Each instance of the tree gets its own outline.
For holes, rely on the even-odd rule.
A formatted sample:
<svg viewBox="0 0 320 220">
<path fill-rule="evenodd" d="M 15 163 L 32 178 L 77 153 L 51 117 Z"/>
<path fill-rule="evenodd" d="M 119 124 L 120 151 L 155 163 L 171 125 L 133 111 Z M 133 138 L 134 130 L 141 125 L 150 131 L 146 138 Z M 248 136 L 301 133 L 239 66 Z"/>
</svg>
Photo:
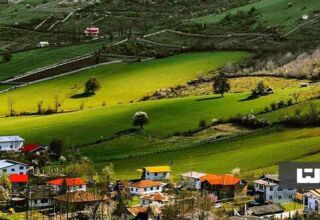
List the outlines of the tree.
<svg viewBox="0 0 320 220">
<path fill-rule="evenodd" d="M 64 144 L 62 140 L 54 139 L 53 139 L 50 144 L 50 151 L 54 153 L 59 157 L 61 156 L 61 154 L 63 147 Z"/>
<path fill-rule="evenodd" d="M 207 126 L 207 124 L 205 120 L 203 119 L 199 121 L 199 128 L 202 129 L 206 128 Z"/>
<path fill-rule="evenodd" d="M 141 112 L 136 112 L 133 117 L 133 125 L 136 126 L 140 126 L 140 127 L 142 130 L 144 125 L 149 123 L 149 118 L 147 114 L 147 113 L 140 111 Z"/>
<path fill-rule="evenodd" d="M 114 167 L 112 163 L 109 163 L 111 164 L 105 166 L 102 170 L 100 178 L 100 182 L 105 186 L 109 187 L 110 183 L 114 180 L 115 170 L 114 172 Z"/>
<path fill-rule="evenodd" d="M 10 97 L 8 99 L 8 106 L 9 112 L 9 116 L 14 116 L 15 112 L 14 107 L 14 103 L 15 103 L 13 99 Z"/>
<path fill-rule="evenodd" d="M 221 97 L 225 96 L 224 95 L 224 93 L 228 92 L 230 89 L 230 85 L 227 78 L 226 78 L 224 73 L 219 73 L 221 74 L 216 75 L 213 80 L 214 80 L 213 86 L 213 90 L 215 94 L 221 94 Z"/>
<path fill-rule="evenodd" d="M 290 95 L 294 98 L 295 102 L 295 103 L 299 103 L 298 102 L 300 96 L 300 92 L 294 92 L 294 93 Z"/>
<path fill-rule="evenodd" d="M 43 109 L 42 108 L 43 104 L 43 100 L 40 100 L 37 104 L 37 113 L 40 114 L 41 114 Z"/>
<path fill-rule="evenodd" d="M 3 173 L 1 176 L 0 181 L 0 185 L 4 187 L 4 189 L 9 190 L 7 191 L 11 191 L 12 186 L 8 176 L 6 173 Z"/>
<path fill-rule="evenodd" d="M 3 62 L 9 62 L 11 60 L 12 56 L 10 52 L 5 52 L 7 53 L 4 53 L 2 58 Z"/>
<path fill-rule="evenodd" d="M 91 77 L 86 81 L 85 86 L 85 94 L 95 94 L 95 92 L 101 88 L 101 87 L 97 79 L 92 77 Z"/>
<path fill-rule="evenodd" d="M 54 112 L 57 113 L 59 109 L 60 106 L 61 108 L 61 100 L 60 102 L 59 97 L 60 96 L 56 95 L 54 97 Z"/>
</svg>

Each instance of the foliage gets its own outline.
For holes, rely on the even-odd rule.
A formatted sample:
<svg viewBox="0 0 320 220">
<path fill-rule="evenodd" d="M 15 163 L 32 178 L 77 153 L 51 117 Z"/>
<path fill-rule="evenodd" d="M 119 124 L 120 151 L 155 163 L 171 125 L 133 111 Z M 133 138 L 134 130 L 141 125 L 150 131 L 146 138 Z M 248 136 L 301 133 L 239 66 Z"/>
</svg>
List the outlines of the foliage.
<svg viewBox="0 0 320 220">
<path fill-rule="evenodd" d="M 95 94 L 95 92 L 101 88 L 101 87 L 97 79 L 98 78 L 91 77 L 86 81 L 85 86 L 85 94 Z"/>
<path fill-rule="evenodd" d="M 57 139 L 53 139 L 50 143 L 49 149 L 51 149 L 49 150 L 58 156 L 56 157 L 60 157 L 64 146 L 64 142 L 61 140 Z"/>
<path fill-rule="evenodd" d="M 251 114 L 247 114 L 249 115 L 241 116 L 242 115 L 235 116 L 229 119 L 228 121 L 234 123 L 238 124 L 242 126 L 254 129 L 263 128 L 269 126 L 270 124 L 269 122 L 262 118 L 257 118 L 255 115 Z"/>
<path fill-rule="evenodd" d="M 12 188 L 12 185 L 7 174 L 5 173 L 3 173 L 0 178 L 0 185 L 4 187 L 4 189 L 5 189 L 10 192 Z"/>
<path fill-rule="evenodd" d="M 3 62 L 7 62 L 6 63 L 10 61 L 12 57 L 11 53 L 9 52 L 5 52 L 7 53 L 4 53 L 2 58 Z"/>
<path fill-rule="evenodd" d="M 95 177 L 96 172 L 94 168 L 90 162 L 84 162 L 80 163 L 74 163 L 67 166 L 66 165 L 65 172 L 68 177 L 81 177 L 89 181 L 93 180 L 94 175 Z"/>
<path fill-rule="evenodd" d="M 147 113 L 145 112 L 139 111 L 141 112 L 136 112 L 133 117 L 133 125 L 135 126 L 139 126 L 142 130 L 144 126 L 145 125 L 149 123 L 149 118 Z"/>
<path fill-rule="evenodd" d="M 224 95 L 224 93 L 228 92 L 230 89 L 230 82 L 229 84 L 228 80 L 224 74 L 225 73 L 220 73 L 214 77 L 213 81 L 214 81 L 213 85 L 213 89 L 214 93 L 218 94 L 222 94 L 221 95 L 222 98 Z"/>
<path fill-rule="evenodd" d="M 202 129 L 206 128 L 207 127 L 207 123 L 206 120 L 202 119 L 199 121 L 199 128 Z"/>
</svg>

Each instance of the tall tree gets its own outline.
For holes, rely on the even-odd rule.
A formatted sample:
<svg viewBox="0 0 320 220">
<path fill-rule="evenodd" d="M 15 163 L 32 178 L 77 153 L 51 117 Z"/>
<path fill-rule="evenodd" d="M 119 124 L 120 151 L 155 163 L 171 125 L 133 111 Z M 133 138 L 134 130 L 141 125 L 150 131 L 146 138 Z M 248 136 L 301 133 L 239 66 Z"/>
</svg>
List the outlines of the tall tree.
<svg viewBox="0 0 320 220">
<path fill-rule="evenodd" d="M 98 78 L 91 77 L 86 81 L 85 86 L 85 93 L 88 94 L 95 94 L 95 92 L 101 88 L 101 87 L 97 79 Z"/>
<path fill-rule="evenodd" d="M 224 95 L 224 93 L 228 92 L 230 89 L 230 83 L 229 83 L 227 78 L 224 73 L 220 73 L 214 77 L 213 88 L 213 92 L 216 94 L 221 94 L 221 97 L 225 96 Z"/>
</svg>

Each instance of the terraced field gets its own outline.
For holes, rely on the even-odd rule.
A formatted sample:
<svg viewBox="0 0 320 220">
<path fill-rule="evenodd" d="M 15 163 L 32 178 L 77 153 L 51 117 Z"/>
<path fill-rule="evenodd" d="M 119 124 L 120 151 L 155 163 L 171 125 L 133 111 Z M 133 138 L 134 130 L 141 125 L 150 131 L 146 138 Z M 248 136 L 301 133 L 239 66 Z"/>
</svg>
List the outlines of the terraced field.
<svg viewBox="0 0 320 220">
<path fill-rule="evenodd" d="M 26 111 L 35 112 L 37 104 L 42 99 L 44 103 L 44 108 L 53 107 L 54 96 L 58 96 L 62 105 L 61 109 L 65 110 L 78 110 L 82 103 L 87 107 L 94 107 L 101 106 L 103 102 L 107 105 L 112 105 L 120 103 L 127 103 L 131 101 L 135 101 L 147 94 L 155 91 L 158 89 L 184 84 L 188 81 L 196 78 L 201 74 L 205 74 L 209 71 L 231 63 L 238 62 L 252 55 L 246 52 L 215 52 L 213 53 L 190 53 L 157 60 L 140 63 L 135 63 L 125 64 L 125 63 L 102 66 L 67 76 L 20 88 L 0 95 L 0 115 L 7 114 L 7 102 L 8 98 L 13 99 L 15 103 L 14 107 L 16 112 Z M 84 88 L 84 83 L 91 77 L 96 77 L 102 87 L 95 96 L 81 98 Z M 22 97 L 28 97 L 28 99 L 22 99 Z M 34 63 L 37 63 L 35 59 Z"/>
</svg>

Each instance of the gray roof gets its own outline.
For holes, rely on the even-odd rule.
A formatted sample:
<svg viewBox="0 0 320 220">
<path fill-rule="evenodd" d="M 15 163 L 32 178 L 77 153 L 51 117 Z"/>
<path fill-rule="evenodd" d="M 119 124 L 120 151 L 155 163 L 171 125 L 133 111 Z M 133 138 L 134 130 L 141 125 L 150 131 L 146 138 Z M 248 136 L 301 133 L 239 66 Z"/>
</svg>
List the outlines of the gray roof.
<svg viewBox="0 0 320 220">
<path fill-rule="evenodd" d="M 277 174 L 265 174 L 264 177 L 270 179 L 277 181 L 279 181 L 279 175 Z"/>
<path fill-rule="evenodd" d="M 269 215 L 283 212 L 284 210 L 280 205 L 276 204 L 272 204 L 268 205 L 265 205 L 253 207 L 252 207 L 248 210 L 251 210 L 253 215 L 260 216 L 265 215 Z"/>
<path fill-rule="evenodd" d="M 208 174 L 204 173 L 192 171 L 189 171 L 191 172 L 184 173 L 180 175 L 180 176 L 192 178 L 198 179 Z"/>
<path fill-rule="evenodd" d="M 0 161 L 0 168 L 3 168 L 18 164 L 19 164 L 23 165 L 28 166 L 27 164 L 21 162 L 5 159 L 1 160 Z"/>
<path fill-rule="evenodd" d="M 0 136 L 0 142 L 20 142 L 25 140 L 19 136 Z"/>
</svg>

